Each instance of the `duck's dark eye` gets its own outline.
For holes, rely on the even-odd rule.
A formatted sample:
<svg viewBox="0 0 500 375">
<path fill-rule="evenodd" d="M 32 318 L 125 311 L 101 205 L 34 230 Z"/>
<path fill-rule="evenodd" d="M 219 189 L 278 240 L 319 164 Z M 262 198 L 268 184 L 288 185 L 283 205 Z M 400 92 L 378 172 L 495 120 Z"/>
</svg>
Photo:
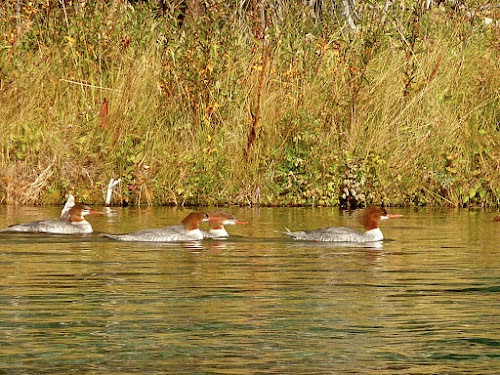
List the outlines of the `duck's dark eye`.
<svg viewBox="0 0 500 375">
<path fill-rule="evenodd" d="M 209 218 L 209 215 L 207 214 L 205 214 L 204 218 L 207 219 Z"/>
</svg>

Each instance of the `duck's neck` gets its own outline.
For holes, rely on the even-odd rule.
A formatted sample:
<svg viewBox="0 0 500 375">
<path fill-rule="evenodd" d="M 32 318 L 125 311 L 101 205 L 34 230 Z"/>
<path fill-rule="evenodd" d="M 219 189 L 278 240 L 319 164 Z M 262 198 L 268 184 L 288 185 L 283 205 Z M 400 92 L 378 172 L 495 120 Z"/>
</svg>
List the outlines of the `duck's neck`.
<svg viewBox="0 0 500 375">
<path fill-rule="evenodd" d="M 210 228 L 209 233 L 211 236 L 216 237 L 229 237 L 229 235 L 227 231 L 226 231 L 224 227 L 220 228 L 213 229 L 215 228 Z"/>
<path fill-rule="evenodd" d="M 84 222 L 86 221 L 84 217 L 80 214 L 76 213 L 73 212 L 69 217 L 69 219 L 68 221 L 72 223 L 77 223 Z"/>
<path fill-rule="evenodd" d="M 367 241 L 380 241 L 384 239 L 383 234 L 379 227 L 376 228 L 367 230 L 364 234 L 363 232 L 363 236 L 366 240 Z"/>
</svg>

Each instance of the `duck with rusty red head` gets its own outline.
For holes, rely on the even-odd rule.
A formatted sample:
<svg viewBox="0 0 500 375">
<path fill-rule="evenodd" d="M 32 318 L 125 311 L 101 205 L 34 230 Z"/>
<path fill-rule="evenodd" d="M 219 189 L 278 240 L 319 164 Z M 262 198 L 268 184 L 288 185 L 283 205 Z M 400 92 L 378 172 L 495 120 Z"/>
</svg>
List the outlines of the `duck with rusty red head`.
<svg viewBox="0 0 500 375">
<path fill-rule="evenodd" d="M 122 241 L 162 242 L 171 242 L 194 241 L 203 239 L 202 231 L 199 229 L 199 225 L 203 222 L 219 219 L 217 217 L 209 216 L 208 214 L 200 212 L 195 212 L 190 214 L 182 220 L 181 224 L 162 228 L 147 229 L 125 234 L 118 235 L 108 234 L 101 234 L 101 236 L 112 239 Z"/>
<path fill-rule="evenodd" d="M 59 234 L 88 234 L 93 232 L 93 229 L 91 225 L 84 217 L 90 214 L 96 214 L 103 215 L 103 213 L 92 209 L 88 206 L 82 203 L 77 203 L 70 208 L 61 218 L 60 220 L 45 220 L 21 224 L 12 225 L 7 228 L 0 230 L 0 232 L 7 233 L 7 232 L 16 233 L 36 233 Z"/>
<path fill-rule="evenodd" d="M 209 226 L 209 231 L 207 232 L 202 231 L 204 238 L 215 238 L 220 239 L 229 237 L 229 234 L 225 228 L 225 225 L 248 224 L 248 222 L 239 220 L 232 214 L 228 212 L 223 210 L 218 210 L 210 215 L 216 219 L 210 221 Z"/>
<path fill-rule="evenodd" d="M 404 215 L 394 214 L 388 214 L 385 208 L 374 206 L 368 206 L 359 214 L 358 221 L 365 227 L 365 232 L 360 232 L 351 228 L 341 227 L 331 227 L 313 230 L 290 232 L 290 231 L 282 233 L 296 240 L 309 241 L 336 242 L 349 242 L 362 243 L 367 242 L 382 241 L 384 237 L 379 227 L 379 222 L 386 219 L 402 217 Z"/>
</svg>

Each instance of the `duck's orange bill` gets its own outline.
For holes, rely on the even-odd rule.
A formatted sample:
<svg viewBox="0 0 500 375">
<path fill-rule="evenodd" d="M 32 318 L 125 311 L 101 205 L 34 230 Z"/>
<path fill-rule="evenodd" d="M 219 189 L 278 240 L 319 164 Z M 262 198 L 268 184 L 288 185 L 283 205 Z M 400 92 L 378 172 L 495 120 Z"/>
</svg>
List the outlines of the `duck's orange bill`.
<svg viewBox="0 0 500 375">
<path fill-rule="evenodd" d="M 97 211 L 91 209 L 89 212 L 90 212 L 90 214 L 105 215 L 103 212 Z"/>
<path fill-rule="evenodd" d="M 396 218 L 403 217 L 403 215 L 399 214 L 387 214 L 386 216 L 389 218 Z"/>
<path fill-rule="evenodd" d="M 238 224 L 249 224 L 249 222 L 236 220 L 235 223 Z"/>
</svg>

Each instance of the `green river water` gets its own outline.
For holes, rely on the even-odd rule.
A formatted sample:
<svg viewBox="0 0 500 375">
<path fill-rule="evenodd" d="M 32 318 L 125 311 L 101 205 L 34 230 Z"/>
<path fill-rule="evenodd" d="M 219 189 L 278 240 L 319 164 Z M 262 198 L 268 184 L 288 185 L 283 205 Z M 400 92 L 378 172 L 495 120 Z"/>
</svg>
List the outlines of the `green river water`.
<svg viewBox="0 0 500 375">
<path fill-rule="evenodd" d="M 207 240 L 196 243 L 163 244 L 117 242 L 95 236 L 0 235 L 0 374 L 410 374 L 500 374 L 500 223 L 492 221 L 496 212 L 476 210 L 415 209 L 394 208 L 388 212 L 404 214 L 404 218 L 382 221 L 381 227 L 386 239 L 380 246 L 341 246 L 329 243 L 295 242 L 279 233 L 287 228 L 294 230 L 339 225 L 360 228 L 349 213 L 330 208 L 225 208 L 250 224 L 226 228 L 233 236 L 226 240 Z M 192 210 L 176 208 L 112 208 L 105 217 L 87 217 L 97 232 L 119 233 L 176 224 Z M 5 207 L 0 207 L 0 228 L 16 223 L 58 217 L 60 208 Z"/>
</svg>

